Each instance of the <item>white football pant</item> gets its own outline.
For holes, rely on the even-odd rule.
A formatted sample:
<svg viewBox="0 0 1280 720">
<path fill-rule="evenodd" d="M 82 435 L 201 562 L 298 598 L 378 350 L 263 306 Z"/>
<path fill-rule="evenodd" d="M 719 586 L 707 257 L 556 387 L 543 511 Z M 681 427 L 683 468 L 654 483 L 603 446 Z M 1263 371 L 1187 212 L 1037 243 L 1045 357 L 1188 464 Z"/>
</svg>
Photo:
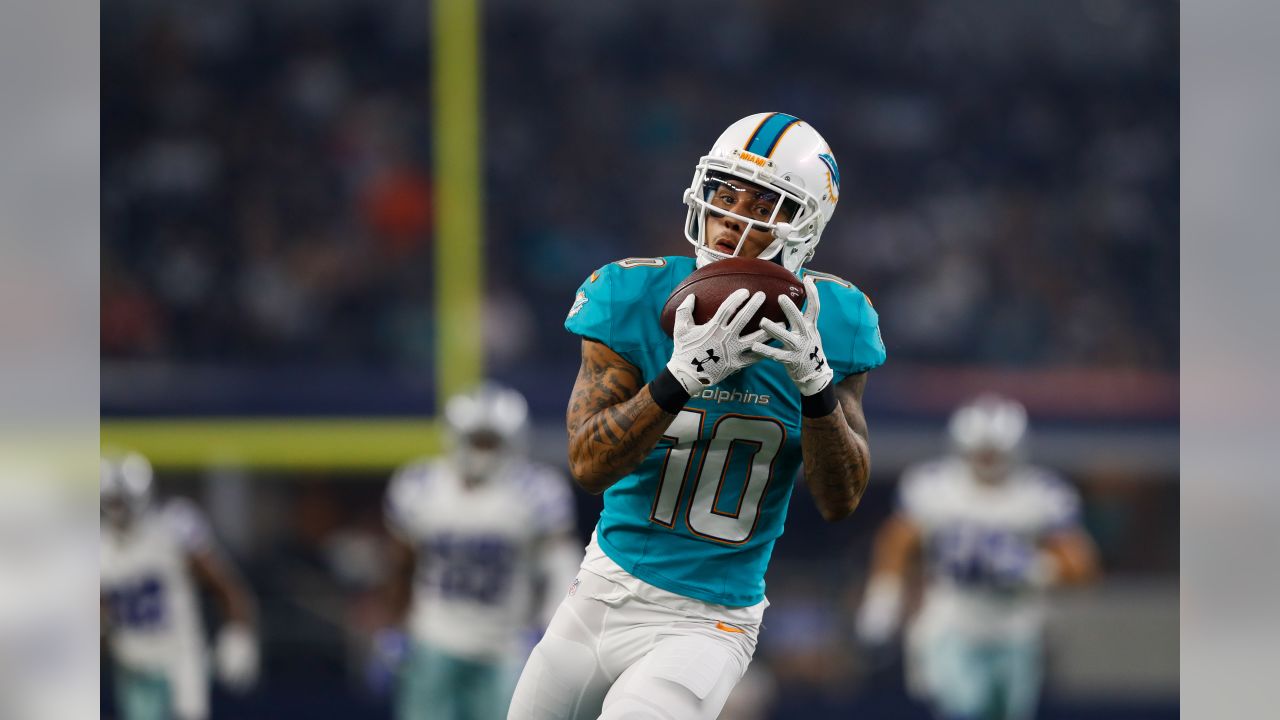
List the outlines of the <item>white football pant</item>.
<svg viewBox="0 0 1280 720">
<path fill-rule="evenodd" d="M 518 682 L 507 720 L 714 720 L 750 662 L 756 644 L 762 607 L 733 609 L 672 595 L 644 583 L 644 597 L 623 585 L 584 569 L 554 616 L 541 642 L 535 647 Z M 628 575 L 634 588 L 643 584 Z"/>
</svg>

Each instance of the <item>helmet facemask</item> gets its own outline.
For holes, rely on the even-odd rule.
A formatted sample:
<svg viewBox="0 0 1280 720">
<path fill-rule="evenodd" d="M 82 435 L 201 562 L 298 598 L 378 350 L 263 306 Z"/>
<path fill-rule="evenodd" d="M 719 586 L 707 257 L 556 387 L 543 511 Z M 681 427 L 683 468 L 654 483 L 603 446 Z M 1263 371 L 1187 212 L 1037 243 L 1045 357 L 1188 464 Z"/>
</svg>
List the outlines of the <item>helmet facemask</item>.
<svg viewBox="0 0 1280 720">
<path fill-rule="evenodd" d="M 459 470 L 466 480 L 476 482 L 482 482 L 498 474 L 514 456 L 512 442 L 503 436 L 495 428 L 483 427 L 474 430 L 458 438 L 457 444 L 454 450 L 454 460 Z"/>
<path fill-rule="evenodd" d="M 151 502 L 153 471 L 149 462 L 138 453 L 129 453 L 119 457 L 101 457 L 100 500 L 100 510 L 103 520 L 118 528 L 127 528 L 145 513 Z"/>
<path fill-rule="evenodd" d="M 525 451 L 527 423 L 527 406 L 523 397 L 514 391 L 491 384 L 485 384 L 471 393 L 455 396 L 446 404 L 445 419 L 452 441 L 452 462 L 468 482 L 483 482 L 500 473 Z"/>
<path fill-rule="evenodd" d="M 1026 412 L 1022 405 L 1014 401 L 992 395 L 984 395 L 961 407 L 953 414 L 948 427 L 953 448 L 967 462 L 977 478 L 985 482 L 997 482 L 1006 478 L 1014 467 L 1022 460 L 1027 424 Z"/>
<path fill-rule="evenodd" d="M 735 150 L 731 157 L 705 156 L 699 160 L 691 186 L 685 191 L 684 200 L 688 208 L 685 229 L 685 237 L 695 248 L 698 267 L 740 254 L 752 230 L 764 230 L 775 238 L 757 257 L 778 262 L 795 274 L 813 254 L 824 224 L 817 197 L 783 177 L 773 176 L 773 161 L 761 159 L 767 164 L 762 167 Z M 751 189 L 734 184 L 736 179 L 750 183 L 771 197 L 772 204 L 767 217 L 750 217 L 713 204 L 713 192 L 720 186 L 727 185 L 738 191 Z M 707 221 L 710 216 L 730 217 L 739 221 L 744 227 L 732 252 L 711 247 L 705 241 Z M 784 221 L 784 209 L 791 209 L 791 217 Z"/>
</svg>

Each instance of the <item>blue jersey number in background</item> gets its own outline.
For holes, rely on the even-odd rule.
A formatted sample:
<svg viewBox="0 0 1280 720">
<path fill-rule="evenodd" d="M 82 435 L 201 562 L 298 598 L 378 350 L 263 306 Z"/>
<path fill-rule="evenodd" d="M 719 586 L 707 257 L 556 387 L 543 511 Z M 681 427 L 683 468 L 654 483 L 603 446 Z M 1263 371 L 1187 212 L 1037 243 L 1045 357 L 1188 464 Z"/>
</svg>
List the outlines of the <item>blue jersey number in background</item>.
<svg viewBox="0 0 1280 720">
<path fill-rule="evenodd" d="M 515 550 L 506 539 L 494 536 L 441 534 L 430 539 L 424 554 L 435 567 L 428 567 L 425 576 L 429 584 L 435 584 L 442 596 L 452 599 L 470 600 L 484 604 L 496 604 L 504 598 L 511 584 L 515 561 Z"/>
<path fill-rule="evenodd" d="M 112 589 L 105 594 L 110 616 L 115 623 L 123 627 L 135 629 L 150 629 L 161 625 L 164 620 L 164 608 L 163 585 L 158 577 L 146 577 Z"/>
<path fill-rule="evenodd" d="M 1035 547 L 1026 537 L 1015 532 L 967 524 L 961 524 L 945 528 L 934 537 L 931 544 L 935 570 L 962 585 L 1000 587 L 1014 586 L 1023 582 L 1031 571 L 1036 555 Z"/>
</svg>

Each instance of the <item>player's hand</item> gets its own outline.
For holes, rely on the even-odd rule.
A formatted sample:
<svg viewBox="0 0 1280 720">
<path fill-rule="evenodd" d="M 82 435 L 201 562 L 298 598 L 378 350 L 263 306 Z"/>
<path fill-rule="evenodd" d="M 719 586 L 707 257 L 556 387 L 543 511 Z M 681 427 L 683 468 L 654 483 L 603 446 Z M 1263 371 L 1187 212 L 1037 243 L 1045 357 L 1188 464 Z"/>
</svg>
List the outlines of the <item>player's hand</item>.
<svg viewBox="0 0 1280 720">
<path fill-rule="evenodd" d="M 389 695 L 402 666 L 409 656 L 411 643 L 405 632 L 397 628 L 385 628 L 376 632 L 373 636 L 365 670 L 368 687 L 378 696 Z"/>
<path fill-rule="evenodd" d="M 695 300 L 694 294 L 689 296 L 677 307 L 673 334 L 674 352 L 666 367 L 689 394 L 693 395 L 708 387 L 715 385 L 742 369 L 758 361 L 760 357 L 751 351 L 752 346 L 765 338 L 764 332 L 759 330 L 743 336 L 742 331 L 764 302 L 764 293 L 758 291 L 753 297 L 747 289 L 740 289 L 727 296 L 711 320 L 702 325 L 695 324 L 692 317 Z"/>
<path fill-rule="evenodd" d="M 230 689 L 236 692 L 246 692 L 256 683 L 259 669 L 259 657 L 257 641 L 251 628 L 239 623 L 230 623 L 223 626 L 218 635 L 214 651 L 216 667 L 219 679 Z"/>
<path fill-rule="evenodd" d="M 804 396 L 816 395 L 833 381 L 833 372 L 827 360 L 817 326 L 820 303 L 814 280 L 807 276 L 804 281 L 808 304 L 803 314 L 787 295 L 780 295 L 778 301 L 788 320 L 788 327 L 767 319 L 761 321 L 761 328 L 770 338 L 779 341 L 783 347 L 773 347 L 762 341 L 754 344 L 751 350 L 762 356 L 774 359 L 784 365 L 789 375 Z"/>
</svg>

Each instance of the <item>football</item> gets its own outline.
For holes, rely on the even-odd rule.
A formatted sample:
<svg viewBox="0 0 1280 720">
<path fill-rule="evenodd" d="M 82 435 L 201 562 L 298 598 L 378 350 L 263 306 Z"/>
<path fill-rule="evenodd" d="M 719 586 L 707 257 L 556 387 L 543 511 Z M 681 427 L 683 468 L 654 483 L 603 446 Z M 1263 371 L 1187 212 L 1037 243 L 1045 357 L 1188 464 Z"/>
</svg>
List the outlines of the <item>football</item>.
<svg viewBox="0 0 1280 720">
<path fill-rule="evenodd" d="M 717 261 L 695 271 L 676 287 L 664 305 L 660 320 L 663 330 L 669 335 L 673 335 L 676 309 L 690 293 L 697 297 L 693 310 L 694 321 L 699 324 L 708 323 L 727 296 L 742 287 L 752 292 L 761 291 L 765 293 L 765 302 L 746 326 L 743 333 L 758 330 L 760 319 L 767 318 L 785 324 L 786 319 L 777 299 L 779 295 L 787 295 L 798 306 L 802 306 L 805 296 L 803 284 L 794 274 L 778 264 L 760 259 L 735 257 Z"/>
</svg>

